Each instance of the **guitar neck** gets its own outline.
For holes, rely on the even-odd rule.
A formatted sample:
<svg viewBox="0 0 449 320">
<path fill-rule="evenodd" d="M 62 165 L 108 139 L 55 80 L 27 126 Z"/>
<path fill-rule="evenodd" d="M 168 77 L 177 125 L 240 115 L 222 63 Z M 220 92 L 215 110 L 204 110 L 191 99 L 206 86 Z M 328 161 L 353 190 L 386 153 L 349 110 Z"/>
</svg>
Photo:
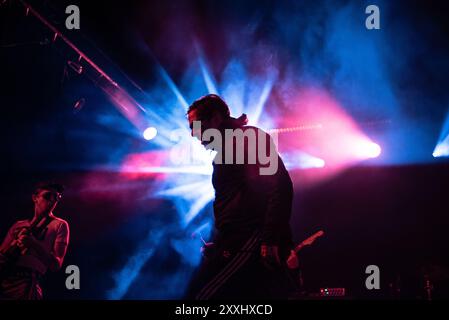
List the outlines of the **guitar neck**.
<svg viewBox="0 0 449 320">
<path fill-rule="evenodd" d="M 317 238 L 322 236 L 324 233 L 321 229 L 320 231 L 314 234 L 313 235 L 302 242 L 297 246 L 296 246 L 294 250 L 296 254 L 297 253 L 304 247 L 308 245 L 311 245 Z"/>
<path fill-rule="evenodd" d="M 298 253 L 305 245 L 303 243 L 299 244 L 299 245 L 295 247 L 294 251 L 296 252 L 294 253 Z"/>
<path fill-rule="evenodd" d="M 34 236 L 38 236 L 42 231 L 44 229 L 45 229 L 51 220 L 52 219 L 48 216 L 44 217 L 42 217 L 42 218 L 35 221 L 30 225 L 29 230 L 28 232 L 34 235 Z"/>
</svg>

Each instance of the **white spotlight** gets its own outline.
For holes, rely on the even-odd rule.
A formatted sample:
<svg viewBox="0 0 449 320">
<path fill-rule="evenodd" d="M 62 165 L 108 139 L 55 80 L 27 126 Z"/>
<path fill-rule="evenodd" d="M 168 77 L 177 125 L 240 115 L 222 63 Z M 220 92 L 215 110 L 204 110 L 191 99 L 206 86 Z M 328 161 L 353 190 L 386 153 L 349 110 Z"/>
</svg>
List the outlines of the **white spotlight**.
<svg viewBox="0 0 449 320">
<path fill-rule="evenodd" d="M 143 135 L 144 139 L 148 141 L 151 140 L 155 138 L 157 134 L 157 129 L 153 127 L 148 127 L 148 128 L 144 130 Z"/>
<path fill-rule="evenodd" d="M 371 142 L 372 143 L 367 143 L 361 146 L 361 153 L 367 158 L 374 158 L 378 157 L 381 153 L 381 148 L 378 144 Z"/>
</svg>

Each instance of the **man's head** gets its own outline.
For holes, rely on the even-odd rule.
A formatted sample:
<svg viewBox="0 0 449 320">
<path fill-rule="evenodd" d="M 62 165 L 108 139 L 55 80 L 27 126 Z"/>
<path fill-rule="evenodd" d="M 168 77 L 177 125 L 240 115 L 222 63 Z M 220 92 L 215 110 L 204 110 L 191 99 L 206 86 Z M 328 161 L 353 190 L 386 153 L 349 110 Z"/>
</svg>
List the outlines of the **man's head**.
<svg viewBox="0 0 449 320">
<path fill-rule="evenodd" d="M 230 119 L 230 112 L 229 108 L 225 102 L 217 95 L 213 94 L 209 94 L 198 99 L 189 107 L 187 114 L 190 128 L 192 131 L 192 136 L 196 136 L 199 138 L 197 133 L 193 132 L 193 121 L 201 121 L 201 133 L 208 129 L 219 129 L 224 121 Z M 202 144 L 206 144 L 203 140 Z"/>
<path fill-rule="evenodd" d="M 41 214 L 48 214 L 54 210 L 59 200 L 61 199 L 64 188 L 62 185 L 56 183 L 50 182 L 39 182 L 36 186 L 32 195 L 32 199 L 34 203 L 35 207 L 35 213 L 40 215 Z"/>
</svg>

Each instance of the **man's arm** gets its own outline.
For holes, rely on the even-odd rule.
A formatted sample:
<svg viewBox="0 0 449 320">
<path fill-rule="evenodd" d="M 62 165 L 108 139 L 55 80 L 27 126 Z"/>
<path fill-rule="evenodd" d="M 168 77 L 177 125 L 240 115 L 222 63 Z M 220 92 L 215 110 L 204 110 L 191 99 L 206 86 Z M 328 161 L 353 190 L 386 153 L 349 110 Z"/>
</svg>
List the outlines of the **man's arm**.
<svg viewBox="0 0 449 320">
<path fill-rule="evenodd" d="M 269 268 L 272 264 L 281 265 L 279 253 L 279 246 L 285 242 L 282 238 L 286 236 L 283 233 L 290 231 L 289 222 L 291 213 L 292 189 L 290 179 L 281 159 L 279 158 L 280 165 L 277 172 L 271 177 L 267 179 L 267 189 L 268 203 L 265 215 L 265 221 L 262 234 L 261 256 L 266 260 L 266 264 Z"/>
<path fill-rule="evenodd" d="M 263 195 L 267 200 L 267 205 L 264 214 L 264 223 L 262 231 L 262 237 L 261 256 L 270 263 L 280 264 L 279 251 L 279 246 L 285 242 L 283 238 L 290 237 L 285 232 L 290 231 L 289 226 L 291 211 L 291 206 L 293 195 L 293 186 L 288 172 L 285 167 L 281 158 L 280 158 L 273 140 L 268 134 L 265 133 L 266 153 L 270 155 L 270 161 L 269 166 L 276 164 L 277 166 L 272 174 L 261 174 L 261 165 L 258 160 L 257 173 L 252 168 L 251 173 L 250 183 L 261 187 L 263 191 Z M 258 148 L 260 147 L 258 142 Z"/>
<path fill-rule="evenodd" d="M 23 247 L 30 248 L 34 249 L 40 260 L 44 262 L 48 267 L 52 271 L 58 271 L 62 266 L 64 258 L 66 253 L 69 240 L 69 229 L 68 224 L 65 222 L 59 226 L 52 252 L 48 252 L 44 246 L 31 235 L 24 234 L 18 237 L 18 244 L 21 248 Z"/>
<path fill-rule="evenodd" d="M 0 253 L 4 253 L 9 247 L 11 243 L 14 239 L 13 234 L 13 230 L 15 225 L 13 225 L 8 231 L 0 247 Z"/>
<path fill-rule="evenodd" d="M 56 262 L 53 266 L 53 268 L 49 267 L 51 271 L 55 271 L 59 270 L 62 266 L 67 250 L 68 245 L 70 236 L 69 226 L 68 226 L 67 222 L 63 221 L 65 222 L 60 225 L 53 249 L 53 254 L 56 260 Z"/>
<path fill-rule="evenodd" d="M 283 162 L 278 153 L 275 144 L 271 138 L 267 133 L 267 147 L 272 157 L 276 157 L 277 165 L 276 171 L 271 175 L 261 175 L 260 179 L 264 186 L 264 191 L 267 198 L 267 206 L 265 212 L 265 220 L 262 237 L 263 243 L 270 246 L 276 246 L 280 245 L 285 232 L 285 227 L 289 225 L 291 213 L 291 207 L 293 196 L 293 186 L 288 172 L 285 167 Z"/>
</svg>

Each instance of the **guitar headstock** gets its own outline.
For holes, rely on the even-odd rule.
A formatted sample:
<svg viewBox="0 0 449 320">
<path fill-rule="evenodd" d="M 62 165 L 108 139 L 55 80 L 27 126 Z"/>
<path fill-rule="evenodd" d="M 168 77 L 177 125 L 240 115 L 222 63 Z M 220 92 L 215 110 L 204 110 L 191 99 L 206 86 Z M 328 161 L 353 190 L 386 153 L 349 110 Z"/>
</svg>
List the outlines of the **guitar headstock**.
<svg viewBox="0 0 449 320">
<path fill-rule="evenodd" d="M 320 230 L 302 242 L 302 245 L 311 245 L 317 238 L 322 236 L 324 235 L 324 231 Z"/>
</svg>

